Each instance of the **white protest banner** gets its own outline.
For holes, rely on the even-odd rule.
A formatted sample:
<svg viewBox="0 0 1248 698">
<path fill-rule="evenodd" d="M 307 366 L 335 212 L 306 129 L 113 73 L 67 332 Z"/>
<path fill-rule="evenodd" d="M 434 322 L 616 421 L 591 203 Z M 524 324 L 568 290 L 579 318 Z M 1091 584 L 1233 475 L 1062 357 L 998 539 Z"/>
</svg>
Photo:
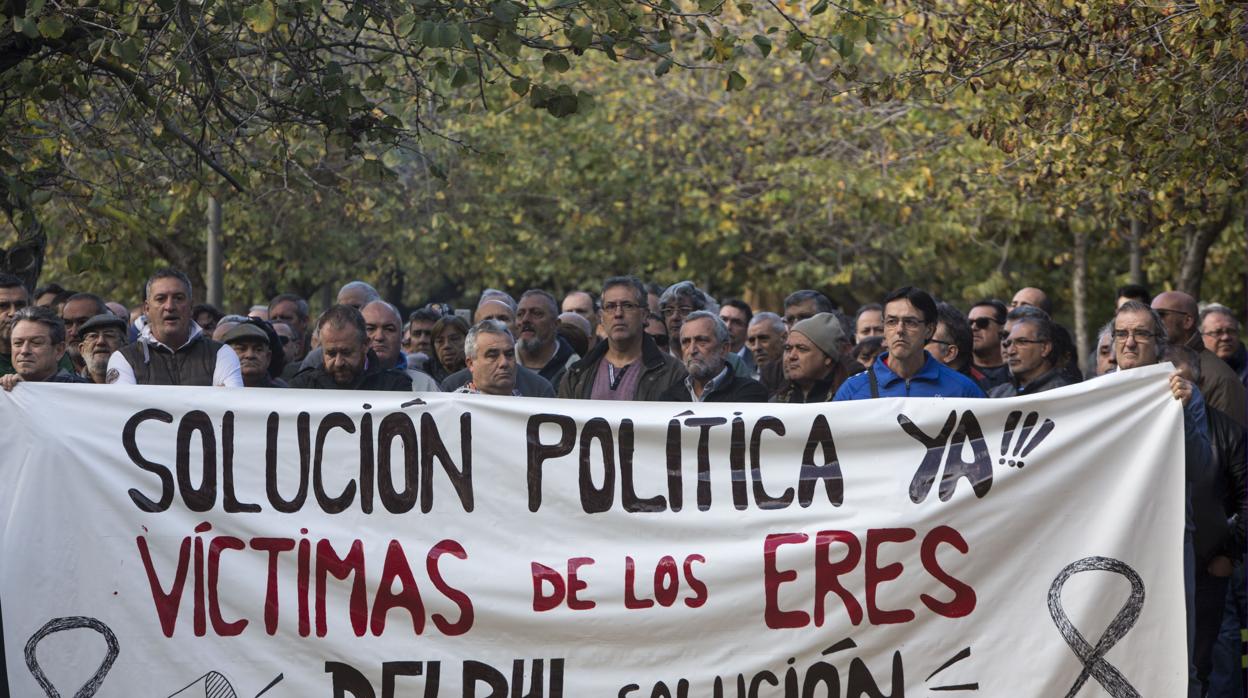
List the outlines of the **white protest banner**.
<svg viewBox="0 0 1248 698">
<path fill-rule="evenodd" d="M 384 393 L 22 384 L 0 396 L 4 443 L 0 464 L 0 597 L 8 688 L 12 696 L 64 696 L 613 697 L 822 698 L 826 696 L 1174 696 L 1185 694 L 1186 661 L 1182 566 L 1183 496 L 1182 414 L 1160 366 L 1129 371 L 1058 391 L 1016 400 L 891 399 L 818 405 L 617 403 Z"/>
</svg>

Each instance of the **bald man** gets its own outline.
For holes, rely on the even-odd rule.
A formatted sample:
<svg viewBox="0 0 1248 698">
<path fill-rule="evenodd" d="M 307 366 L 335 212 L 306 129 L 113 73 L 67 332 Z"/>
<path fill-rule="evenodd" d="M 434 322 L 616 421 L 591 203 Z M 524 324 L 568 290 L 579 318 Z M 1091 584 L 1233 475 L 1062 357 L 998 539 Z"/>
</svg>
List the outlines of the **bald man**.
<svg viewBox="0 0 1248 698">
<path fill-rule="evenodd" d="M 1150 306 L 1159 314 L 1166 329 L 1169 345 L 1185 346 L 1198 353 L 1200 360 L 1200 373 L 1198 386 L 1208 404 L 1225 413 L 1241 424 L 1248 424 L 1248 410 L 1245 405 L 1245 388 L 1232 368 L 1206 348 L 1199 330 L 1199 312 L 1196 299 L 1182 291 L 1167 291 L 1156 296 Z"/>
<path fill-rule="evenodd" d="M 1031 287 L 1024 287 L 1017 292 L 1013 297 L 1009 307 L 1012 309 L 1022 306 L 1033 306 L 1039 308 L 1051 316 L 1052 314 L 1052 305 L 1045 292 L 1039 288 Z"/>
</svg>

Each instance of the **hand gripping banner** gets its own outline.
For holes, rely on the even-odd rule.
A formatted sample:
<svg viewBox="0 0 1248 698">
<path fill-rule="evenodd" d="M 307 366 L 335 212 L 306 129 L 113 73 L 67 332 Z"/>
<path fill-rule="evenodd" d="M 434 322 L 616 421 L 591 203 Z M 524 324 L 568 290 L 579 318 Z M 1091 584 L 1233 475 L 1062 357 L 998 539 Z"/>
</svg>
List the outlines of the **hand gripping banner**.
<svg viewBox="0 0 1248 698">
<path fill-rule="evenodd" d="M 1184 479 L 1181 406 L 1169 396 L 1165 367 L 1149 367 L 1030 397 L 1007 400 L 893 399 L 817 405 L 617 403 L 425 394 L 22 384 L 0 396 L 0 608 L 8 696 L 427 697 L 753 698 L 1183 695 L 1186 676 L 1182 558 Z"/>
</svg>

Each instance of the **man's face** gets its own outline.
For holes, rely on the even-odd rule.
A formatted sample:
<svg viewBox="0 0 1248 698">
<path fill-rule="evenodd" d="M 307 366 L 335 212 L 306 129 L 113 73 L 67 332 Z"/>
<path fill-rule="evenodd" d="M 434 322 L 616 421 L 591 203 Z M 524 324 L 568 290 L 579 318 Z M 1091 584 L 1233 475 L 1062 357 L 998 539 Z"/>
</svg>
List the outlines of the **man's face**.
<svg viewBox="0 0 1248 698">
<path fill-rule="evenodd" d="M 881 311 L 873 310 L 869 310 L 861 313 L 858 317 L 855 330 L 855 343 L 859 342 L 863 339 L 867 337 L 884 335 L 883 316 Z"/>
<path fill-rule="evenodd" d="M 448 370 L 457 370 L 463 367 L 465 362 L 464 349 L 465 335 L 453 326 L 447 326 L 433 341 L 434 350 L 440 363 Z"/>
<path fill-rule="evenodd" d="M 485 394 L 498 395 L 512 395 L 515 385 L 517 369 L 514 342 L 505 335 L 493 333 L 479 333 L 477 337 L 475 356 L 467 357 L 467 364 L 473 377 L 473 382 L 478 390 Z"/>
<path fill-rule="evenodd" d="M 564 298 L 561 308 L 561 312 L 574 312 L 583 317 L 590 322 L 591 330 L 596 330 L 598 320 L 598 316 L 594 309 L 592 297 L 582 291 L 575 291 L 570 293 Z"/>
<path fill-rule="evenodd" d="M 338 327 L 330 323 L 326 323 L 320 329 L 320 342 L 323 353 L 323 367 L 338 386 L 350 386 L 363 371 L 365 366 L 367 344 L 360 340 L 355 326 Z"/>
<path fill-rule="evenodd" d="M 1144 311 L 1119 312 L 1114 321 L 1114 345 L 1117 364 L 1121 370 L 1154 364 L 1158 361 L 1157 339 L 1155 335 L 1152 315 Z"/>
<path fill-rule="evenodd" d="M 302 336 L 306 331 L 306 320 L 300 318 L 298 314 L 298 309 L 295 302 L 283 300 L 272 306 L 269 315 L 269 320 L 274 323 L 284 323 L 290 326 L 298 335 Z"/>
<path fill-rule="evenodd" d="M 925 344 L 925 349 L 939 361 L 948 366 L 952 366 L 957 356 L 957 348 L 946 326 L 942 323 L 938 323 L 936 330 L 929 341 Z"/>
<path fill-rule="evenodd" d="M 1047 341 L 1041 341 L 1033 324 L 1029 322 L 1016 322 L 1002 345 L 1006 361 L 1012 376 L 1017 380 L 1025 384 L 1041 376 L 1049 367 L 1048 360 L 1052 353 L 1052 344 Z"/>
<path fill-rule="evenodd" d="M 283 322 L 274 322 L 272 325 L 275 332 L 281 340 L 285 362 L 289 364 L 295 361 L 300 354 L 302 347 L 302 336 L 295 333 L 297 332 L 289 325 Z"/>
<path fill-rule="evenodd" d="M 398 363 L 400 348 L 400 318 L 387 306 L 378 302 L 367 304 L 362 311 L 369 343 L 369 348 L 373 350 L 383 366 L 387 368 L 392 367 Z"/>
<path fill-rule="evenodd" d="M 1226 360 L 1230 359 L 1238 348 L 1239 334 L 1236 320 L 1225 314 L 1218 312 L 1210 312 L 1204 319 L 1201 329 L 1205 347 L 1221 359 Z"/>
<path fill-rule="evenodd" d="M 1170 342 L 1174 344 L 1182 344 L 1190 337 L 1196 326 L 1197 318 L 1190 313 L 1173 296 L 1163 293 L 1153 300 L 1152 307 L 1159 315 L 1166 330 Z"/>
<path fill-rule="evenodd" d="M 433 356 L 432 329 L 436 322 L 422 319 L 411 320 L 408 329 L 408 334 L 410 341 L 410 350 L 414 353 L 422 353 L 428 356 Z"/>
<path fill-rule="evenodd" d="M 27 381 L 41 381 L 55 374 L 58 369 L 58 364 L 65 350 L 65 343 L 53 344 L 51 337 L 51 329 L 45 323 L 23 320 L 13 327 L 11 335 L 12 363 L 17 374 Z"/>
<path fill-rule="evenodd" d="M 831 371 L 834 361 L 807 337 L 799 332 L 789 331 L 783 347 L 783 368 L 785 376 L 788 380 L 799 383 L 812 383 L 826 377 Z"/>
<path fill-rule="evenodd" d="M 501 301 L 487 300 L 480 305 L 475 312 L 474 317 L 474 324 L 478 324 L 483 321 L 488 319 L 495 320 L 502 323 L 510 330 L 515 331 L 515 316 L 507 305 Z"/>
<path fill-rule="evenodd" d="M 730 350 L 739 351 L 747 339 L 748 321 L 746 314 L 741 309 L 731 306 L 725 306 L 720 309 L 719 316 L 728 328 L 730 339 Z"/>
<path fill-rule="evenodd" d="M 747 331 L 746 343 L 753 355 L 757 365 L 762 365 L 783 359 L 784 349 L 785 333 L 780 331 L 770 321 L 764 321 L 751 324 Z"/>
<path fill-rule="evenodd" d="M 923 314 L 906 299 L 896 299 L 886 305 L 884 311 L 885 336 L 884 343 L 891 357 L 904 361 L 922 352 L 933 331 L 932 326 L 925 322 Z"/>
<path fill-rule="evenodd" d="M 549 346 L 553 342 L 558 325 L 558 315 L 545 297 L 535 294 L 523 298 L 518 305 L 516 320 L 520 343 L 527 355 Z"/>
<path fill-rule="evenodd" d="M 81 335 L 80 354 L 88 369 L 92 375 L 102 375 L 106 373 L 108 360 L 112 353 L 120 349 L 123 343 L 123 330 L 115 327 L 103 327 L 91 329 Z"/>
<path fill-rule="evenodd" d="M 1031 306 L 1041 308 L 1047 296 L 1040 289 L 1028 287 L 1020 290 L 1013 297 L 1010 304 L 1011 309 L 1023 306 Z"/>
<path fill-rule="evenodd" d="M 51 307 L 54 303 L 57 293 L 45 293 L 36 298 L 34 305 L 38 307 Z"/>
<path fill-rule="evenodd" d="M 983 353 L 987 348 L 990 352 L 992 345 L 998 345 L 1002 339 L 1003 325 L 997 322 L 995 310 L 992 306 L 981 305 L 972 308 L 968 316 L 968 320 L 971 326 L 973 342 L 973 348 L 975 352 Z"/>
<path fill-rule="evenodd" d="M 670 337 L 680 337 L 680 330 L 685 318 L 697 309 L 694 305 L 692 299 L 687 296 L 677 295 L 661 306 L 661 311 Z"/>
<path fill-rule="evenodd" d="M 29 302 L 29 297 L 25 288 L 21 286 L 0 288 L 0 352 L 8 354 L 10 347 L 10 337 L 9 318 L 19 310 L 27 306 Z"/>
<path fill-rule="evenodd" d="M 207 334 L 212 335 L 218 322 L 213 313 L 204 311 L 200 313 L 193 318 L 196 324 Z"/>
<path fill-rule="evenodd" d="M 146 303 L 146 312 L 153 337 L 167 345 L 181 344 L 189 336 L 191 317 L 190 313 L 191 303 L 188 288 L 177 278 L 168 277 L 155 280 L 151 285 Z"/>
<path fill-rule="evenodd" d="M 62 318 L 65 324 L 67 350 L 73 358 L 77 359 L 81 356 L 80 347 L 79 327 L 96 314 L 98 309 L 95 303 L 87 299 L 78 299 L 66 303 L 62 310 Z"/>
<path fill-rule="evenodd" d="M 798 322 L 812 317 L 818 313 L 818 311 L 815 300 L 811 299 L 791 305 L 785 307 L 785 313 L 783 317 L 786 328 L 790 329 Z"/>
<path fill-rule="evenodd" d="M 667 351 L 669 344 L 669 338 L 667 334 L 666 325 L 659 318 L 648 316 L 645 321 L 644 332 L 651 337 L 651 338 L 661 350 Z"/>
<path fill-rule="evenodd" d="M 709 318 L 700 318 L 690 322 L 683 323 L 680 338 L 683 359 L 688 372 L 693 379 L 701 383 L 711 380 L 723 370 L 728 344 L 716 341 L 714 323 Z"/>
<path fill-rule="evenodd" d="M 606 331 L 609 340 L 617 345 L 630 342 L 640 336 L 646 319 L 645 309 L 639 304 L 632 287 L 620 285 L 607 288 L 602 297 L 602 311 L 601 322 Z"/>
<path fill-rule="evenodd" d="M 1114 355 L 1113 338 L 1111 333 L 1105 333 L 1098 338 L 1098 343 L 1096 353 L 1096 376 L 1104 375 L 1117 365 L 1116 359 Z"/>
<path fill-rule="evenodd" d="M 239 360 L 242 375 L 245 383 L 263 382 L 267 376 L 271 358 L 271 350 L 267 342 L 260 341 L 259 339 L 248 338 L 232 342 L 230 345 L 237 355 Z"/>
</svg>

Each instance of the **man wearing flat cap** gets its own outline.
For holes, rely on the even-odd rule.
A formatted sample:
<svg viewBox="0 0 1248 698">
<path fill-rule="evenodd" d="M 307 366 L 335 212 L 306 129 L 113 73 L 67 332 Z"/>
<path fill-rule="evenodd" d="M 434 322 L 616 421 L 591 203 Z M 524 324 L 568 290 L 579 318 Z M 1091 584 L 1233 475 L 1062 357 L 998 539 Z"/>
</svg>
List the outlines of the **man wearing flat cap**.
<svg viewBox="0 0 1248 698">
<path fill-rule="evenodd" d="M 773 398 L 774 402 L 797 403 L 823 402 L 830 400 L 847 375 L 843 357 L 847 339 L 843 328 L 835 315 L 828 312 L 822 312 L 793 324 L 785 340 L 782 358 L 784 374 L 787 383 Z"/>
<path fill-rule="evenodd" d="M 84 366 L 79 375 L 99 385 L 107 383 L 107 369 L 110 355 L 128 343 L 128 322 L 112 312 L 94 315 L 77 328 L 77 335 L 80 341 L 79 353 Z"/>
<path fill-rule="evenodd" d="M 223 336 L 223 343 L 232 348 L 239 358 L 244 387 L 278 388 L 287 387 L 285 382 L 274 376 L 281 376 L 281 366 L 274 366 L 273 339 L 260 325 L 249 322 L 236 325 Z"/>
</svg>

